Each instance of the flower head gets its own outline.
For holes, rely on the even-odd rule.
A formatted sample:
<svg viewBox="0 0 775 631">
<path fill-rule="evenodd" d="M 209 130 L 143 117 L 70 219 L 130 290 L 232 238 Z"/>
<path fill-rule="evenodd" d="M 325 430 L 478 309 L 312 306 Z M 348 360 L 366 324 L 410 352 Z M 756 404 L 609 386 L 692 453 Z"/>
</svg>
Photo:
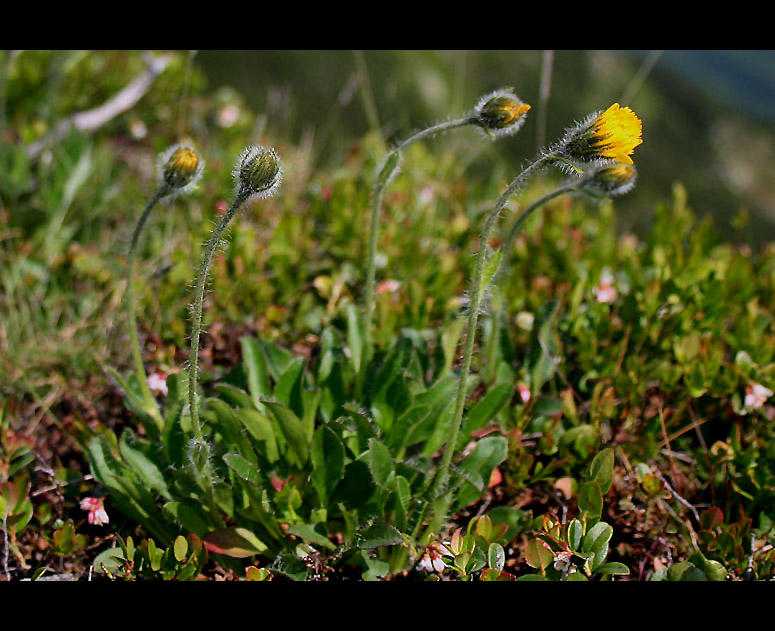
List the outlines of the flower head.
<svg viewBox="0 0 775 631">
<path fill-rule="evenodd" d="M 634 164 L 631 155 L 635 148 L 642 143 L 642 122 L 629 107 L 621 107 L 618 103 L 614 103 L 607 110 L 593 114 L 580 124 L 568 131 L 561 145 L 562 151 L 572 158 L 584 161 L 605 158 L 628 164 Z"/>
<path fill-rule="evenodd" d="M 158 170 L 163 184 L 170 187 L 173 192 L 181 193 L 189 191 L 200 177 L 203 171 L 204 166 L 203 162 L 194 150 L 186 146 L 175 145 L 160 155 L 158 159 Z"/>
<path fill-rule="evenodd" d="M 81 509 L 88 511 L 88 523 L 94 525 L 101 525 L 109 523 L 109 518 L 103 504 L 104 499 L 95 497 L 90 497 L 83 499 L 80 503 Z"/>
<path fill-rule="evenodd" d="M 168 387 L 166 381 L 167 377 L 164 373 L 158 372 L 157 373 L 153 373 L 147 377 L 147 382 L 149 387 L 152 392 L 159 393 L 166 396 L 168 393 Z"/>
<path fill-rule="evenodd" d="M 235 181 L 239 194 L 245 194 L 252 198 L 266 198 L 272 196 L 279 187 L 282 179 L 282 169 L 279 157 L 274 149 L 261 146 L 249 146 L 244 149 L 237 162 L 233 172 Z"/>
<path fill-rule="evenodd" d="M 474 123 L 484 129 L 487 134 L 493 137 L 515 134 L 524 122 L 526 112 L 530 110 L 531 106 L 522 102 L 514 93 L 508 90 L 498 90 L 481 98 L 475 109 Z"/>
<path fill-rule="evenodd" d="M 442 544 L 437 542 L 432 542 L 428 547 L 422 557 L 418 565 L 419 568 L 427 572 L 435 571 L 440 573 L 447 567 L 442 556 L 452 556 L 449 550 Z"/>
<path fill-rule="evenodd" d="M 599 284 L 594 288 L 593 292 L 596 298 L 599 303 L 609 303 L 617 299 L 618 294 L 614 284 L 614 277 L 609 273 L 604 273 L 601 277 Z"/>
<path fill-rule="evenodd" d="M 761 408 L 769 397 L 773 396 L 773 391 L 758 383 L 753 383 L 746 387 L 746 394 L 744 404 L 747 409 L 751 410 Z"/>
</svg>

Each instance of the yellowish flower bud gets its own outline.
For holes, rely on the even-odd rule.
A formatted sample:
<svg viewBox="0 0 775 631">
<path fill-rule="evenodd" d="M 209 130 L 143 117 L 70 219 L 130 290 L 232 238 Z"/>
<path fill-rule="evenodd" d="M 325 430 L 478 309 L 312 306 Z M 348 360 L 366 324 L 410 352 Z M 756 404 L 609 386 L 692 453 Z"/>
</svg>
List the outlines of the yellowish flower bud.
<svg viewBox="0 0 775 631">
<path fill-rule="evenodd" d="M 510 135 L 516 132 L 524 122 L 526 113 L 530 110 L 531 106 L 522 102 L 513 92 L 506 90 L 499 90 L 484 96 L 480 100 L 475 109 L 474 122 L 492 136 Z"/>
<path fill-rule="evenodd" d="M 162 154 L 159 159 L 159 172 L 163 183 L 171 188 L 175 192 L 182 192 L 190 189 L 199 178 L 203 170 L 203 162 L 195 151 L 188 147 L 175 145 Z"/>
<path fill-rule="evenodd" d="M 620 162 L 614 163 L 607 163 L 597 168 L 588 187 L 596 192 L 609 196 L 621 195 L 629 191 L 634 186 L 636 178 L 636 170 L 634 165 Z"/>
</svg>

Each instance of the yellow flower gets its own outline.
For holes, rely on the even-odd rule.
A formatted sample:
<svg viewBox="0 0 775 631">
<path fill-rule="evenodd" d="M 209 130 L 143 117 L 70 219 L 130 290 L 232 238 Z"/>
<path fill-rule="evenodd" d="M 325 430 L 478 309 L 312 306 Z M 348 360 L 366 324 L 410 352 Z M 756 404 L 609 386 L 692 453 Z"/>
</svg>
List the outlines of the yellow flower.
<svg viewBox="0 0 775 631">
<path fill-rule="evenodd" d="M 617 102 L 603 112 L 592 114 L 580 123 L 566 131 L 566 135 L 556 150 L 559 155 L 564 155 L 569 158 L 586 162 L 602 159 L 608 159 L 627 164 L 634 164 L 631 155 L 635 147 L 642 143 L 642 122 L 629 107 L 621 107 Z"/>
<path fill-rule="evenodd" d="M 642 122 L 629 107 L 622 108 L 618 103 L 614 103 L 607 110 L 596 117 L 592 124 L 593 130 L 590 140 L 591 145 L 599 156 L 612 159 L 627 164 L 634 164 L 630 156 L 638 145 L 642 143 Z"/>
</svg>

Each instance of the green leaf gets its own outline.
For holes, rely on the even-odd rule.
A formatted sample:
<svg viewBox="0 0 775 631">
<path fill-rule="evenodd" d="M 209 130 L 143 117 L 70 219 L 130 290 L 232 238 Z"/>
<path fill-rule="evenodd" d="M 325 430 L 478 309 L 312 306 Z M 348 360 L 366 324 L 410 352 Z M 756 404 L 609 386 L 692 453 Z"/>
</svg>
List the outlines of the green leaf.
<svg viewBox="0 0 775 631">
<path fill-rule="evenodd" d="M 590 475 L 592 479 L 597 481 L 600 486 L 601 493 L 604 495 L 608 492 L 612 485 L 614 468 L 614 451 L 610 448 L 606 448 L 599 452 L 592 461 L 590 468 Z"/>
<path fill-rule="evenodd" d="M 595 569 L 595 573 L 600 574 L 626 575 L 630 574 L 629 568 L 625 565 L 621 563 L 617 562 L 609 562 L 600 566 Z"/>
<path fill-rule="evenodd" d="M 494 468 L 506 459 L 508 452 L 508 440 L 502 436 L 488 436 L 479 440 L 476 446 L 457 468 L 457 472 L 463 476 L 469 482 L 461 488 L 458 498 L 457 507 L 461 508 L 479 499 L 482 493 L 486 489 L 486 485 Z M 476 480 L 481 480 L 481 488 L 476 484 Z"/>
<path fill-rule="evenodd" d="M 173 501 L 168 502 L 163 505 L 164 510 L 168 511 L 185 530 L 194 534 L 201 538 L 211 529 L 203 516 L 199 514 L 195 508 L 187 503 Z"/>
<path fill-rule="evenodd" d="M 725 581 L 728 573 L 724 567 L 720 562 L 708 559 L 700 553 L 697 553 L 688 558 L 689 562 L 701 570 L 710 581 Z"/>
<path fill-rule="evenodd" d="M 223 456 L 224 462 L 243 480 L 255 486 L 260 486 L 261 482 L 261 478 L 258 469 L 248 460 L 239 454 L 235 453 L 228 453 Z"/>
<path fill-rule="evenodd" d="M 173 550 L 175 559 L 179 562 L 185 561 L 188 551 L 188 542 L 185 537 L 179 535 L 175 540 Z"/>
<path fill-rule="evenodd" d="M 345 473 L 329 501 L 329 505 L 341 502 L 349 509 L 360 509 L 365 505 L 374 493 L 375 485 L 368 464 L 360 459 L 346 464 Z"/>
<path fill-rule="evenodd" d="M 587 532 L 583 539 L 582 548 L 583 552 L 590 552 L 596 555 L 600 554 L 608 544 L 613 534 L 613 528 L 608 524 L 604 522 L 596 522 Z"/>
<path fill-rule="evenodd" d="M 289 365 L 278 381 L 274 391 L 274 399 L 284 404 L 292 409 L 297 416 L 302 417 L 303 413 L 302 382 L 304 374 L 304 370 L 305 362 L 304 358 L 299 357 L 294 359 Z"/>
<path fill-rule="evenodd" d="M 271 377 L 277 382 L 288 369 L 291 363 L 297 359 L 291 352 L 273 343 L 259 340 L 259 344 L 263 350 L 266 361 L 266 366 Z"/>
<path fill-rule="evenodd" d="M 503 570 L 505 563 L 505 549 L 499 544 L 493 541 L 488 548 L 488 566 L 499 571 Z"/>
<path fill-rule="evenodd" d="M 264 407 L 260 400 L 263 397 L 267 397 L 271 395 L 269 383 L 269 373 L 265 357 L 257 339 L 249 337 L 244 337 L 240 339 L 243 358 L 243 360 L 247 378 L 248 390 L 255 406 L 258 410 L 263 411 Z"/>
<path fill-rule="evenodd" d="M 384 188 L 397 171 L 399 167 L 401 159 L 401 155 L 399 151 L 392 151 L 386 158 L 376 178 L 375 186 L 379 189 Z"/>
<path fill-rule="evenodd" d="M 583 527 L 580 521 L 574 518 L 568 523 L 567 532 L 567 542 L 571 549 L 575 551 L 579 550 L 582 542 L 583 534 Z"/>
<path fill-rule="evenodd" d="M 559 398 L 550 396 L 540 396 L 535 401 L 531 410 L 534 416 L 554 416 L 563 412 L 563 403 Z"/>
<path fill-rule="evenodd" d="M 384 393 L 397 377 L 403 373 L 410 358 L 413 346 L 411 340 L 405 337 L 401 337 L 392 348 L 375 378 L 373 388 L 375 398 Z"/>
<path fill-rule="evenodd" d="M 473 432 L 482 427 L 495 417 L 506 404 L 510 401 L 514 391 L 514 386 L 509 383 L 503 383 L 490 390 L 471 410 L 467 415 L 463 423 L 460 436 L 457 447 L 459 449 L 463 447 L 470 439 Z"/>
<path fill-rule="evenodd" d="M 333 551 L 336 547 L 329 539 L 315 530 L 313 525 L 301 523 L 291 525 L 288 529 L 288 532 L 301 538 L 305 541 L 323 547 Z"/>
<path fill-rule="evenodd" d="M 499 269 L 502 252 L 502 248 L 498 248 L 487 260 L 484 267 L 481 287 L 481 291 L 485 292 L 489 284 Z"/>
<path fill-rule="evenodd" d="M 375 520 L 374 522 L 361 528 L 356 531 L 355 542 L 356 546 L 360 549 L 369 549 L 399 544 L 403 542 L 403 538 L 400 532 L 393 526 L 381 520 Z"/>
<path fill-rule="evenodd" d="M 122 550 L 118 547 L 111 547 L 98 554 L 92 563 L 95 572 L 101 574 L 107 571 L 111 574 L 116 574 L 124 565 L 125 560 Z"/>
<path fill-rule="evenodd" d="M 260 411 L 251 409 L 240 408 L 233 411 L 235 417 L 241 426 L 245 428 L 252 438 L 263 445 L 263 455 L 271 465 L 278 460 L 279 454 L 277 440 L 273 424 L 271 420 Z M 266 408 L 261 404 L 262 409 Z"/>
<path fill-rule="evenodd" d="M 236 417 L 235 410 L 223 401 L 216 399 L 208 399 L 207 402 L 208 409 L 207 414 L 211 419 L 214 414 L 214 422 L 221 434 L 229 445 L 235 447 L 242 456 L 257 464 L 257 459 L 252 446 Z"/>
<path fill-rule="evenodd" d="M 542 540 L 534 539 L 527 544 L 525 551 L 525 559 L 528 565 L 536 569 L 543 571 L 553 562 L 554 554 L 546 546 Z"/>
<path fill-rule="evenodd" d="M 256 537 L 252 532 L 245 528 L 237 527 L 229 527 L 224 529 L 211 532 L 205 535 L 203 539 L 206 548 L 211 552 L 237 558 L 244 558 L 259 554 L 267 550 L 267 546 Z"/>
<path fill-rule="evenodd" d="M 449 323 L 445 328 L 442 334 L 442 339 L 441 344 L 444 357 L 444 367 L 440 374 L 445 375 L 450 372 L 455 359 L 458 354 L 458 344 L 466 323 L 465 319 L 461 318 L 456 318 Z"/>
<path fill-rule="evenodd" d="M 350 351 L 350 358 L 355 374 L 359 374 L 363 348 L 363 335 L 361 319 L 357 308 L 355 304 L 349 303 L 346 310 L 347 320 L 347 341 Z"/>
<path fill-rule="evenodd" d="M 321 425 L 313 436 L 310 453 L 313 470 L 311 478 L 320 500 L 321 506 L 326 507 L 333 491 L 344 475 L 345 467 L 345 450 L 337 434 L 327 425 Z"/>
<path fill-rule="evenodd" d="M 287 441 L 289 450 L 288 457 L 290 462 L 298 466 L 302 466 L 307 460 L 309 453 L 309 445 L 307 441 L 306 433 L 302 422 L 296 414 L 288 406 L 276 401 L 262 399 L 262 403 L 268 407 L 278 422 L 282 432 Z"/>
<path fill-rule="evenodd" d="M 599 519 L 602 513 L 603 499 L 600 485 L 595 479 L 584 483 L 579 486 L 578 499 L 578 505 L 580 510 L 585 512 L 588 518 Z"/>
<path fill-rule="evenodd" d="M 369 439 L 369 464 L 373 478 L 376 484 L 384 488 L 388 488 L 394 472 L 394 467 L 392 457 L 388 449 L 376 438 Z"/>
<path fill-rule="evenodd" d="M 215 388 L 219 395 L 217 399 L 210 400 L 219 400 L 225 405 L 233 409 L 238 409 L 242 408 L 249 409 L 253 409 L 254 405 L 253 401 L 249 394 L 244 390 L 232 384 L 226 383 L 218 383 Z"/>
</svg>

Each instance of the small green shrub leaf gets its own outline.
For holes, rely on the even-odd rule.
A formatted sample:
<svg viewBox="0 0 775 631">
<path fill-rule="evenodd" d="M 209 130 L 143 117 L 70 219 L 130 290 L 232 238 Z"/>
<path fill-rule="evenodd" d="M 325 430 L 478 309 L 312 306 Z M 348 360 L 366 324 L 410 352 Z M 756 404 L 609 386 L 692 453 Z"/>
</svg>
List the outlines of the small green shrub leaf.
<svg viewBox="0 0 775 631">
<path fill-rule="evenodd" d="M 592 479 L 597 481 L 600 486 L 601 493 L 604 495 L 608 492 L 613 482 L 614 460 L 614 452 L 612 448 L 607 448 L 600 451 L 593 460 L 590 467 L 590 475 Z"/>
</svg>

